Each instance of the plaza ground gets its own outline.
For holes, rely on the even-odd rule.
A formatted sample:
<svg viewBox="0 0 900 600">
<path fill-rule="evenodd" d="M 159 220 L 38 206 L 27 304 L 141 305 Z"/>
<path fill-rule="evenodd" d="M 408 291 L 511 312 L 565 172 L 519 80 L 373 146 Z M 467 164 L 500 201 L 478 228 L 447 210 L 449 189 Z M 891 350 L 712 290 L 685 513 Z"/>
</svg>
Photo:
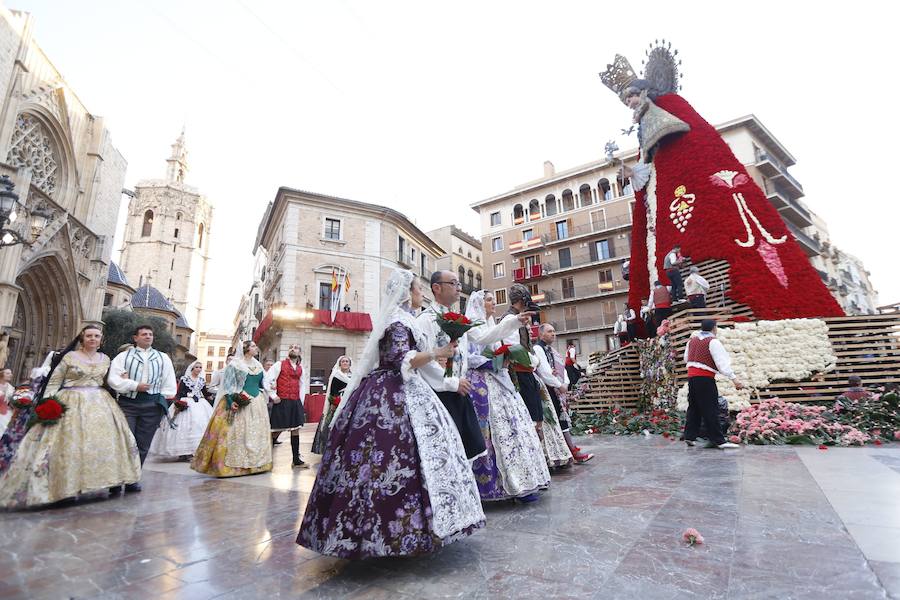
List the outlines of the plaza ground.
<svg viewBox="0 0 900 600">
<path fill-rule="evenodd" d="M 288 436 L 282 435 L 273 473 L 227 480 L 212 479 L 189 471 L 186 463 L 147 462 L 142 492 L 105 500 L 87 500 L 39 511 L 0 513 L 0 598 L 242 599 L 263 598 L 641 598 L 900 598 L 900 448 L 893 446 L 820 450 L 814 447 L 746 447 L 733 451 L 695 449 L 657 437 L 584 437 L 578 443 L 598 456 L 588 464 L 559 473 L 539 502 L 525 506 L 506 503 L 486 507 L 487 528 L 433 555 L 415 559 L 383 559 L 354 563 L 318 555 L 294 543 L 316 469 L 291 469 Z M 697 528 L 705 538 L 703 546 L 686 547 L 679 538 L 687 527 Z M 307 425 L 302 436 L 304 450 L 310 445 L 314 429 Z"/>
</svg>

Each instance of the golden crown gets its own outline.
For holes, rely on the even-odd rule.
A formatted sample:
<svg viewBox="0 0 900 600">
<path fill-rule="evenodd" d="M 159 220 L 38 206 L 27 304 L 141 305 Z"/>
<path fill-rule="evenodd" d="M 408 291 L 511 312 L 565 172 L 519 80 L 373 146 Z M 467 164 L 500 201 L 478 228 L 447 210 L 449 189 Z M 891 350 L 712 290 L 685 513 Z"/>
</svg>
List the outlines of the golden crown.
<svg viewBox="0 0 900 600">
<path fill-rule="evenodd" d="M 605 85 L 620 97 L 625 90 L 637 77 L 632 67 L 627 59 L 623 55 L 616 54 L 615 58 L 613 63 L 607 65 L 606 71 L 599 74 L 604 85 Z"/>
</svg>

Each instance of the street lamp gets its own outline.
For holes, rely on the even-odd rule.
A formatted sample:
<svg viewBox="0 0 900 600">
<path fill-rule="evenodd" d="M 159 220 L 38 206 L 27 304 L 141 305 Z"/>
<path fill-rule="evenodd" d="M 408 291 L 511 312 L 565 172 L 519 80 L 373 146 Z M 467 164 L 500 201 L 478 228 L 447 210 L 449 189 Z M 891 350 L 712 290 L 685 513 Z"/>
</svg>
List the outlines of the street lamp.
<svg viewBox="0 0 900 600">
<path fill-rule="evenodd" d="M 30 214 L 30 229 L 31 239 L 27 240 L 15 230 L 4 227 L 7 223 L 11 224 L 17 220 L 16 208 L 25 208 L 19 204 L 19 195 L 14 191 L 15 185 L 10 179 L 8 175 L 3 175 L 0 179 L 0 228 L 0 247 L 11 246 L 19 244 L 31 245 L 35 242 L 50 220 L 51 215 L 39 209 L 32 210 Z"/>
</svg>

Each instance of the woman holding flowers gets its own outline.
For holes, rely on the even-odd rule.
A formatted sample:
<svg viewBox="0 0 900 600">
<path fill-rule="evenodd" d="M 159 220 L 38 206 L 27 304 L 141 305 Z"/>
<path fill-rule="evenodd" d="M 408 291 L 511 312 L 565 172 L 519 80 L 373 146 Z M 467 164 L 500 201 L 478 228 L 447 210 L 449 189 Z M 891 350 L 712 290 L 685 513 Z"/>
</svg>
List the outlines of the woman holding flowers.
<svg viewBox="0 0 900 600">
<path fill-rule="evenodd" d="M 410 270 L 395 270 L 387 283 L 378 318 L 332 422 L 332 428 L 296 543 L 323 554 L 350 559 L 384 556 L 413 556 L 431 553 L 483 526 L 484 518 L 477 486 L 454 422 L 440 400 L 418 372 L 422 366 L 455 354 L 453 344 L 427 351 L 427 341 L 413 316 L 422 306 L 423 291 L 418 279 Z"/>
<path fill-rule="evenodd" d="M 84 328 L 68 347 L 54 358 L 45 389 L 35 397 L 33 413 L 29 419 L 27 431 L 8 469 L 0 478 L 0 507 L 20 508 L 44 505 L 88 493 L 136 482 L 140 479 L 140 462 L 136 443 L 123 413 L 103 385 L 111 360 L 99 351 L 103 334 L 97 326 L 89 325 Z"/>
<path fill-rule="evenodd" d="M 160 422 L 159 429 L 153 439 L 149 452 L 162 457 L 186 460 L 192 455 L 198 446 L 213 414 L 213 408 L 206 399 L 205 382 L 202 363 L 197 361 L 189 365 L 178 383 L 178 389 L 174 400 L 168 409 L 168 413 Z"/>
<path fill-rule="evenodd" d="M 351 374 L 351 359 L 347 356 L 340 356 L 333 367 L 326 388 L 326 401 L 325 408 L 318 425 L 311 448 L 312 452 L 318 454 L 323 454 L 328 440 L 331 422 L 335 409 L 340 403 L 344 391 L 350 380 Z"/>
<path fill-rule="evenodd" d="M 196 471 L 217 477 L 233 477 L 270 471 L 272 467 L 272 451 L 266 395 L 262 383 L 265 374 L 261 363 L 256 359 L 259 349 L 253 341 L 243 341 L 241 355 L 234 358 L 225 369 L 221 383 L 218 388 L 214 412 L 192 461 L 191 468 Z"/>
<path fill-rule="evenodd" d="M 474 461 L 473 468 L 481 497 L 485 501 L 516 499 L 523 502 L 538 500 L 536 491 L 549 485 L 550 475 L 543 453 L 541 443 L 526 406 L 513 384 L 508 371 L 509 361 L 524 360 L 528 352 L 521 346 L 501 345 L 500 339 L 516 334 L 520 326 L 530 324 L 530 313 L 508 314 L 497 324 L 494 319 L 494 296 L 490 291 L 478 290 L 470 296 L 466 309 L 466 317 L 472 321 L 483 323 L 468 332 L 470 355 L 468 361 L 469 370 L 467 376 L 472 383 L 471 396 L 487 447 L 487 455 Z"/>
</svg>

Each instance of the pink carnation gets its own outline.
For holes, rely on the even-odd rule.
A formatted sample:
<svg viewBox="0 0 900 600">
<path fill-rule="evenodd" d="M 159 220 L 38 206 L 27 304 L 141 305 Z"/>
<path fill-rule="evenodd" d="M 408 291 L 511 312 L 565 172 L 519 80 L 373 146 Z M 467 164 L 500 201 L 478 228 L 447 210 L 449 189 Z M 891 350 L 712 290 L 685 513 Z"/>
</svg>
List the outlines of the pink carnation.
<svg viewBox="0 0 900 600">
<path fill-rule="evenodd" d="M 687 528 L 684 532 L 682 536 L 682 540 L 686 543 L 691 546 L 703 544 L 704 540 L 702 536 L 696 529 L 692 528 Z"/>
</svg>

